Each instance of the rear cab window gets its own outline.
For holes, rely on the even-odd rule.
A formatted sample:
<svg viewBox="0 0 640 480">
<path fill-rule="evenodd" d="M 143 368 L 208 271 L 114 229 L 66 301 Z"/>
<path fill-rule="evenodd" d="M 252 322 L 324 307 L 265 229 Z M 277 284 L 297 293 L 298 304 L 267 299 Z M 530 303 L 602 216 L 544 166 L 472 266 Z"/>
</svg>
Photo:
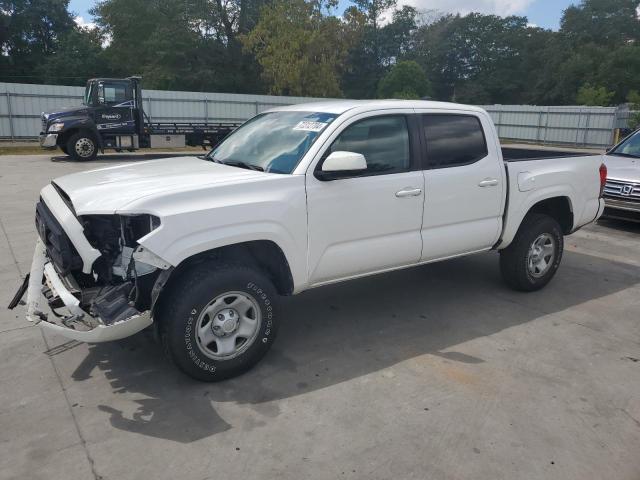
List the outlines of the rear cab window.
<svg viewBox="0 0 640 480">
<path fill-rule="evenodd" d="M 469 114 L 435 114 L 422 114 L 422 126 L 426 143 L 426 159 L 428 168 L 443 168 L 466 165 L 477 162 L 488 155 L 488 150 L 484 131 L 479 118 Z"/>
</svg>

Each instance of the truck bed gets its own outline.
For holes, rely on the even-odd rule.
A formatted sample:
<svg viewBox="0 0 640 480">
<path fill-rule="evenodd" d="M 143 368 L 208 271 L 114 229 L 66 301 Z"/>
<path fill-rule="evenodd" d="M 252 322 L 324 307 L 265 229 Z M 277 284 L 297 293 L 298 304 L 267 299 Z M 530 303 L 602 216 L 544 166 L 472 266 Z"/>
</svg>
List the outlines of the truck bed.
<svg viewBox="0 0 640 480">
<path fill-rule="evenodd" d="M 576 157 L 587 156 L 590 154 L 584 152 L 568 150 L 556 150 L 545 148 L 537 148 L 533 145 L 531 148 L 511 147 L 501 147 L 503 159 L 508 162 L 515 162 L 533 160 L 554 159 L 560 157 Z"/>
</svg>

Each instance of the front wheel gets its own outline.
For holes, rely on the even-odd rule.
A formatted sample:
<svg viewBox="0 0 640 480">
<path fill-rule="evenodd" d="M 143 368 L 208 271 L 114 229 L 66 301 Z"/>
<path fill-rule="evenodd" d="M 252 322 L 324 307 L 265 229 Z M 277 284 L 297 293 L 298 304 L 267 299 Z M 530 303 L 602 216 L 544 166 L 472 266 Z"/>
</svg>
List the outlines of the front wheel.
<svg viewBox="0 0 640 480">
<path fill-rule="evenodd" d="M 200 381 L 218 381 L 239 375 L 254 366 L 267 352 L 275 339 L 278 323 L 276 313 L 277 294 L 270 280 L 258 270 L 240 265 L 218 265 L 211 261 L 194 267 L 181 275 L 179 283 L 161 299 L 157 315 L 164 349 L 169 358 L 186 374 Z"/>
<path fill-rule="evenodd" d="M 82 131 L 72 135 L 67 142 L 66 149 L 66 153 L 71 156 L 74 160 L 81 161 L 94 160 L 97 155 L 97 143 L 94 137 L 87 132 Z"/>
<path fill-rule="evenodd" d="M 534 291 L 543 288 L 554 276 L 560 264 L 563 252 L 563 234 L 559 223 L 552 217 L 542 214 L 529 214 L 524 219 L 512 243 L 505 249 L 500 252 L 500 266 L 503 279 L 511 288 L 521 291 Z"/>
</svg>

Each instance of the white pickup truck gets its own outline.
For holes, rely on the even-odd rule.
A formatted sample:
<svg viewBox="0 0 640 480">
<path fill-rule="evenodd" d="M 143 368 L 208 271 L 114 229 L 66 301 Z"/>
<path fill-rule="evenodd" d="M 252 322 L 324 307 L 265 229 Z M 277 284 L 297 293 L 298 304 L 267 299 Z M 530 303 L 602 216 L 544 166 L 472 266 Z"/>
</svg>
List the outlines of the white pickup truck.
<svg viewBox="0 0 640 480">
<path fill-rule="evenodd" d="M 279 325 L 278 298 L 327 284 L 489 250 L 499 250 L 501 271 L 508 286 L 528 292 L 545 286 L 557 271 L 563 252 L 563 237 L 598 218 L 604 207 L 602 196 L 606 172 L 601 156 L 560 156 L 539 152 L 544 158 L 530 159 L 515 149 L 505 156 L 489 114 L 479 108 L 433 101 L 382 101 L 333 101 L 283 107 L 260 114 L 241 126 L 205 157 L 185 157 L 114 166 L 60 177 L 42 190 L 35 214 L 39 236 L 30 273 L 11 304 L 15 306 L 27 291 L 27 319 L 69 338 L 92 343 L 122 339 L 154 324 L 168 356 L 183 372 L 199 380 L 214 381 L 241 374 L 260 360 L 273 342 Z"/>
</svg>

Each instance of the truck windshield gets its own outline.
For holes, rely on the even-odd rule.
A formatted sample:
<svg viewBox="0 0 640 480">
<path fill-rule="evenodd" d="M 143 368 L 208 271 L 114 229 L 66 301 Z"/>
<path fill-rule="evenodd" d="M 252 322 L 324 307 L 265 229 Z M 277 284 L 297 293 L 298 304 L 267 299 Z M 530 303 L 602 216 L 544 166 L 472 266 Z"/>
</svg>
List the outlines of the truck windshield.
<svg viewBox="0 0 640 480">
<path fill-rule="evenodd" d="M 640 158 L 640 130 L 639 130 L 616 147 L 608 153 L 611 155 L 616 155 L 636 158 Z"/>
<path fill-rule="evenodd" d="M 290 174 L 316 139 L 329 123 L 335 119 L 337 115 L 333 114 L 314 112 L 282 111 L 262 114 L 251 119 L 236 130 L 218 146 L 208 154 L 206 158 L 216 162 L 275 173 Z"/>
</svg>

